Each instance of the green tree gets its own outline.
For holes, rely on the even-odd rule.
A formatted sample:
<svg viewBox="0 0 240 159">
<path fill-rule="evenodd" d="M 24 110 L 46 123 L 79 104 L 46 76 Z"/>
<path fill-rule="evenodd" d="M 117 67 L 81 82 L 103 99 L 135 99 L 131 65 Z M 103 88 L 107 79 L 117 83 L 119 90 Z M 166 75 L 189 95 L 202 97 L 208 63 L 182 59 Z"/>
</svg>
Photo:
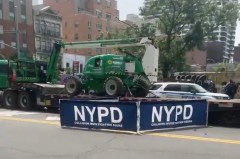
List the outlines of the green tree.
<svg viewBox="0 0 240 159">
<path fill-rule="evenodd" d="M 164 78 L 168 77 L 169 73 L 173 71 L 179 71 L 184 70 L 185 64 L 185 54 L 187 51 L 196 47 L 199 49 L 203 49 L 205 39 L 214 40 L 216 36 L 213 32 L 220 26 L 225 26 L 230 27 L 236 25 L 236 21 L 239 16 L 239 4 L 229 2 L 222 6 L 224 7 L 219 7 L 218 1 L 212 0 L 150 0 L 148 6 L 145 6 L 139 10 L 141 10 L 141 14 L 145 17 L 155 18 L 157 27 L 161 31 L 162 35 L 156 39 L 156 43 L 160 49 L 160 65 L 162 72 Z M 186 29 L 189 30 L 183 37 L 179 37 L 180 33 L 183 33 Z"/>
</svg>

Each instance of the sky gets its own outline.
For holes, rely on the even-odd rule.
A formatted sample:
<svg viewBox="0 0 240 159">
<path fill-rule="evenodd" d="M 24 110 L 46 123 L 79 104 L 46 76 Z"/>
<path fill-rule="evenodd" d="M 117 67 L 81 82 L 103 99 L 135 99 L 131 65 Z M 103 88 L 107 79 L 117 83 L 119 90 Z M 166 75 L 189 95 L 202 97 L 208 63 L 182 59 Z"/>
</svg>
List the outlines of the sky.
<svg viewBox="0 0 240 159">
<path fill-rule="evenodd" d="M 137 14 L 138 16 L 139 12 L 139 7 L 142 7 L 144 2 L 144 0 L 118 0 L 118 7 L 120 14 L 120 18 L 121 20 L 125 20 L 126 19 L 126 15 L 129 14 Z"/>
</svg>

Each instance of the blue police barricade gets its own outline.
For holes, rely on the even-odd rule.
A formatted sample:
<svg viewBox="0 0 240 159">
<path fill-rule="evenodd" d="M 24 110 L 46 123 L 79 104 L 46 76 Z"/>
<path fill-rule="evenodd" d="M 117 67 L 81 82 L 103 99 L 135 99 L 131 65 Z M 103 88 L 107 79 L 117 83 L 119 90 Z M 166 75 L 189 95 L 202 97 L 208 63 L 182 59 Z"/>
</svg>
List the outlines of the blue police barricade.
<svg viewBox="0 0 240 159">
<path fill-rule="evenodd" d="M 207 117 L 208 105 L 206 100 L 196 100 L 194 101 L 174 101 L 152 102 L 141 102 L 140 111 L 140 129 L 141 131 L 152 130 L 171 129 L 195 126 L 206 126 L 207 124 Z"/>
<path fill-rule="evenodd" d="M 89 101 L 69 100 L 60 100 L 60 118 L 62 127 L 66 127 L 96 129 L 105 129 L 116 130 L 133 131 L 137 131 L 137 107 L 136 102 L 120 102 L 108 101 L 110 102 L 102 101 Z"/>
</svg>

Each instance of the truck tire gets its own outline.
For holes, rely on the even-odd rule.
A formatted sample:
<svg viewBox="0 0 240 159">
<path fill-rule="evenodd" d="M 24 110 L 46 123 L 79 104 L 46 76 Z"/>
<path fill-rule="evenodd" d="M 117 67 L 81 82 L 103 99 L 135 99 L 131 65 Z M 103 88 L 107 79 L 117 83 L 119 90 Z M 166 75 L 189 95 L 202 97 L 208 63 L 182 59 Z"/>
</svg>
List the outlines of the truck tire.
<svg viewBox="0 0 240 159">
<path fill-rule="evenodd" d="M 5 92 L 4 90 L 3 97 L 3 104 L 4 108 L 10 109 L 14 109 L 18 107 L 17 101 L 18 97 L 18 92 L 16 91 L 10 90 L 6 90 Z"/>
<path fill-rule="evenodd" d="M 25 91 L 21 91 L 18 95 L 18 105 L 21 110 L 29 110 L 34 107 L 34 101 L 33 103 L 34 99 L 33 97 L 30 93 L 30 92 Z"/>
<path fill-rule="evenodd" d="M 124 87 L 123 83 L 121 79 L 117 77 L 110 77 L 106 79 L 104 83 L 104 89 L 106 93 L 106 95 L 113 97 L 115 97 L 120 96 L 124 94 Z"/>
<path fill-rule="evenodd" d="M 133 96 L 136 97 L 146 97 L 148 93 L 151 86 L 151 84 L 140 78 L 139 78 L 137 82 L 137 88 L 133 91 L 132 92 Z"/>
<path fill-rule="evenodd" d="M 67 93 L 71 96 L 75 96 L 80 94 L 82 92 L 81 87 L 81 81 L 75 77 L 71 76 L 70 78 L 69 76 L 65 84 L 65 89 Z"/>
</svg>

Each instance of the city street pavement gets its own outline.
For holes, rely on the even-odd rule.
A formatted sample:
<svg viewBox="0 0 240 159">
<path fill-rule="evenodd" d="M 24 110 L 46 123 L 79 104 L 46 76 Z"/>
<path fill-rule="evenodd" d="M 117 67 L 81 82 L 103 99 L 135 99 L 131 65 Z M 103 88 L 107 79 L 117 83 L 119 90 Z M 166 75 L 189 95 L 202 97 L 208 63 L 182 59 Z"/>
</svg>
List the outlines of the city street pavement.
<svg viewBox="0 0 240 159">
<path fill-rule="evenodd" d="M 25 112 L 0 109 L 0 159 L 114 159 L 131 159 L 135 158 L 140 159 L 152 159 L 156 158 L 167 159 L 216 159 L 239 159 L 240 155 L 240 141 L 239 128 L 232 128 L 210 127 L 206 128 L 172 131 L 157 132 L 140 135 L 112 132 L 89 131 L 85 130 L 62 129 L 59 124 L 59 118 L 58 114 L 39 112 Z"/>
</svg>

